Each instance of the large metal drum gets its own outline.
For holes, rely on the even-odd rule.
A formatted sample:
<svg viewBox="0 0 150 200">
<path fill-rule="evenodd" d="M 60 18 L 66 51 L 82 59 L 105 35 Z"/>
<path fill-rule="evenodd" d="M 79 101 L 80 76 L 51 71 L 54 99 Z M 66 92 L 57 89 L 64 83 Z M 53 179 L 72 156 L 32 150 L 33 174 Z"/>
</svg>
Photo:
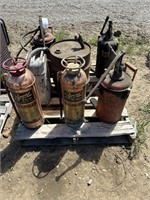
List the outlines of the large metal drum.
<svg viewBox="0 0 150 200">
<path fill-rule="evenodd" d="M 71 56 L 78 56 L 82 57 L 85 61 L 85 65 L 82 68 L 85 72 L 87 74 L 87 78 L 89 78 L 90 59 L 91 52 L 91 48 L 89 44 L 85 42 L 82 41 L 82 46 L 81 44 L 78 40 L 74 39 L 66 39 L 68 40 L 64 40 L 57 42 L 53 43 L 49 49 L 50 51 L 50 55 L 51 65 L 54 71 L 54 72 L 63 71 L 64 69 L 64 68 L 61 64 L 61 60 L 66 57 Z"/>
</svg>

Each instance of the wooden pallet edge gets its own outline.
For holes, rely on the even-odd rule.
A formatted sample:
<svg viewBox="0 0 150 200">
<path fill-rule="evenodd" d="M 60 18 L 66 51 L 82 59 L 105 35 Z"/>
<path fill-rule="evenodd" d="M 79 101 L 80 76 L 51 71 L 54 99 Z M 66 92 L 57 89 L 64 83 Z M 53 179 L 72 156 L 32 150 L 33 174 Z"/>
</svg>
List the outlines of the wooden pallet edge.
<svg viewBox="0 0 150 200">
<path fill-rule="evenodd" d="M 12 108 L 12 104 L 10 102 L 5 104 L 6 110 L 6 112 L 5 113 L 0 115 L 1 124 L 0 125 L 0 136 L 1 138 L 1 134 L 7 119 L 11 112 Z"/>
</svg>

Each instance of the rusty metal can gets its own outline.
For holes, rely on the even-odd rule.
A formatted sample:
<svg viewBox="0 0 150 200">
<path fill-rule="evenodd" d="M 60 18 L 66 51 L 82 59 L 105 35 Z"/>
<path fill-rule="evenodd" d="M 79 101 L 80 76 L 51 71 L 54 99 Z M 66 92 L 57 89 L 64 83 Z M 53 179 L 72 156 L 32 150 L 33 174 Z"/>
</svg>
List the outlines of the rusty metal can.
<svg viewBox="0 0 150 200">
<path fill-rule="evenodd" d="M 62 64 L 66 69 L 62 72 L 61 77 L 61 83 L 62 93 L 64 108 L 65 121 L 67 125 L 72 126 L 74 126 L 73 127 L 82 123 L 84 119 L 84 108 L 85 106 L 83 100 L 85 97 L 86 89 L 87 77 L 85 73 L 81 68 L 84 64 L 85 62 L 83 58 L 81 59 L 80 57 L 74 57 L 74 60 L 72 56 L 70 57 L 72 58 L 68 57 L 62 60 Z M 81 62 L 82 59 L 82 63 Z"/>
<path fill-rule="evenodd" d="M 85 72 L 87 74 L 87 78 L 89 78 L 90 61 L 91 49 L 90 45 L 87 43 L 83 41 L 82 42 L 83 45 L 81 45 L 81 41 L 80 43 L 77 39 L 66 39 L 68 40 L 64 40 L 53 43 L 49 49 L 50 53 L 50 58 L 52 67 L 54 71 L 54 72 L 63 71 L 65 68 L 62 66 L 61 61 L 64 58 L 68 56 L 79 56 L 83 58 L 85 60 L 85 64 L 82 67 L 82 68 Z M 79 57 L 77 58 L 80 59 Z"/>
<path fill-rule="evenodd" d="M 113 72 L 110 72 L 102 83 L 100 87 L 100 92 L 97 105 L 96 111 L 97 115 L 101 121 L 112 124 L 117 122 L 121 119 L 121 115 L 127 99 L 129 95 L 130 91 L 132 87 L 132 81 L 130 77 L 127 73 L 123 72 L 122 79 L 120 80 L 113 80 L 112 77 Z"/>
<path fill-rule="evenodd" d="M 9 71 L 6 81 L 6 85 L 12 97 L 14 104 L 14 105 L 18 112 L 22 122 L 28 128 L 36 128 L 40 126 L 44 123 L 44 120 L 41 106 L 40 105 L 39 98 L 35 82 L 35 78 L 31 71 L 30 70 L 26 68 L 26 63 L 25 59 L 21 58 L 10 58 L 3 63 L 3 68 Z"/>
</svg>

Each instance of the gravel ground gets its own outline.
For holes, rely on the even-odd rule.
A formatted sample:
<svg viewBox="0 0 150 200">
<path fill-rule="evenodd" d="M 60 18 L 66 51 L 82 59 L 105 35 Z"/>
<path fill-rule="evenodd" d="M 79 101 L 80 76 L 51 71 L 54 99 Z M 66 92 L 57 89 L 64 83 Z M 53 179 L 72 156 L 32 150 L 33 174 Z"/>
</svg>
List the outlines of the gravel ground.
<svg viewBox="0 0 150 200">
<path fill-rule="evenodd" d="M 114 22 L 127 23 L 132 23 L 139 24 L 150 25 L 150 11 L 149 13 L 150 7 L 149 0 L 128 0 L 124 1 L 114 0 L 83 0 L 82 1 L 78 0 L 65 0 L 61 1 L 57 0 L 42 0 L 44 1 L 36 0 L 37 1 L 29 0 L 24 1 L 18 0 L 0 0 L 0 17 L 10 22 L 17 18 L 18 21 L 23 22 L 35 22 L 35 21 L 39 15 L 45 16 L 45 17 L 49 18 L 52 23 L 56 23 L 58 24 L 67 22 L 68 23 L 84 22 L 86 21 L 90 22 L 99 21 L 103 21 L 108 14 L 112 18 Z"/>
</svg>

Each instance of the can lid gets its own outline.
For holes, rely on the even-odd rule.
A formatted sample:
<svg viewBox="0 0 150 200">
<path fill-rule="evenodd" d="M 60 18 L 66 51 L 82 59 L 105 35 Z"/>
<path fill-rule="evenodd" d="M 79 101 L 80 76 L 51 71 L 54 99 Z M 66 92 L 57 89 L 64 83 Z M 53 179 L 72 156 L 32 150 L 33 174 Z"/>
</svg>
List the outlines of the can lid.
<svg viewBox="0 0 150 200">
<path fill-rule="evenodd" d="M 122 74 L 123 72 L 123 78 L 121 79 L 116 80 L 112 79 L 113 71 L 111 71 L 106 77 L 102 83 L 101 85 L 107 89 L 113 91 L 119 92 L 124 91 L 126 90 L 132 86 L 132 81 L 129 75 L 124 72 L 123 70 Z"/>
<path fill-rule="evenodd" d="M 50 54 L 55 57 L 61 59 L 65 58 L 63 57 L 72 56 L 77 56 L 79 55 L 84 58 L 85 56 L 90 55 L 91 49 L 90 45 L 85 42 L 84 43 L 84 48 L 83 50 L 79 42 L 74 39 L 67 39 L 69 40 L 64 40 L 56 42 L 53 44 L 51 46 L 49 50 L 50 50 Z"/>
</svg>

